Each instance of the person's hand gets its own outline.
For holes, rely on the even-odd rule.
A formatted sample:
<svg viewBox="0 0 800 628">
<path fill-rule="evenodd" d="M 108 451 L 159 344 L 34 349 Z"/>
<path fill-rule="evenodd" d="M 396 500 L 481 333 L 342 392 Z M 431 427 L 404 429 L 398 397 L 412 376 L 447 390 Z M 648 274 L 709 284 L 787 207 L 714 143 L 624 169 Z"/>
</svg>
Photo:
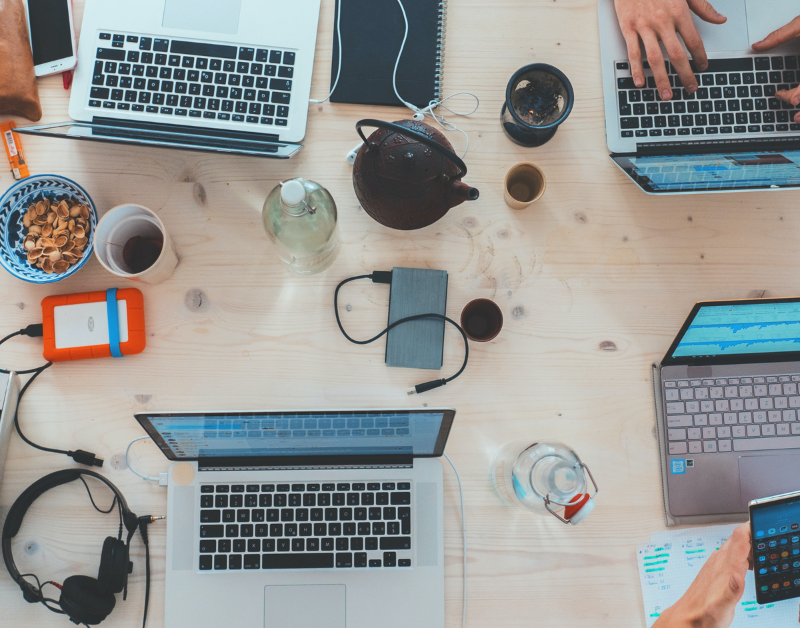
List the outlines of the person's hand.
<svg viewBox="0 0 800 628">
<path fill-rule="evenodd" d="M 716 11 L 707 0 L 615 0 L 615 6 L 622 33 L 626 41 L 633 80 L 637 87 L 643 87 L 645 83 L 640 44 L 641 39 L 662 100 L 671 100 L 672 92 L 659 40 L 663 42 L 671 63 L 675 66 L 683 87 L 691 94 L 697 90 L 698 84 L 685 50 L 678 37 L 678 32 L 691 53 L 697 70 L 704 71 L 708 66 L 707 56 L 700 36 L 692 20 L 691 11 L 707 22 L 721 25 L 728 19 Z"/>
<path fill-rule="evenodd" d="M 752 568 L 751 539 L 749 524 L 743 524 L 736 528 L 719 550 L 712 553 L 685 594 L 672 606 L 665 610 L 654 624 L 652 628 L 727 628 L 733 620 L 736 607 L 743 594 L 745 587 L 745 577 L 748 567 Z"/>
<path fill-rule="evenodd" d="M 774 31 L 761 41 L 753 44 L 752 47 L 754 51 L 759 52 L 766 51 L 790 40 L 800 36 L 800 17 L 797 17 L 788 24 Z M 796 107 L 800 104 L 800 86 L 799 88 L 778 91 L 776 95 L 777 98 Z M 794 122 L 800 122 L 800 112 L 794 116 Z"/>
</svg>

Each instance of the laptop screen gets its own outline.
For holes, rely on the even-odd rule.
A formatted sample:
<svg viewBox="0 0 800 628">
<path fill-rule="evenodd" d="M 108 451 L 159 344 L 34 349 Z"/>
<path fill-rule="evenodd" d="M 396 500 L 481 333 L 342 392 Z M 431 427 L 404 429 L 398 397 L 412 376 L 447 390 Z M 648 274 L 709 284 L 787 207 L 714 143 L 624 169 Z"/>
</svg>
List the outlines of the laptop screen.
<svg viewBox="0 0 800 628">
<path fill-rule="evenodd" d="M 778 188 L 800 188 L 800 150 L 776 151 L 715 153 L 691 155 L 633 156 L 612 155 L 612 160 L 647 193 L 699 192 Z"/>
<path fill-rule="evenodd" d="M 234 413 L 166 413 L 162 414 L 140 413 L 135 416 L 167 457 L 173 460 L 191 460 L 229 458 L 350 457 L 355 456 L 430 456 L 441 455 L 453 418 L 454 410 L 419 410 L 329 411 Z"/>
<path fill-rule="evenodd" d="M 765 355 L 773 356 L 770 361 L 794 360 L 800 351 L 800 299 L 784 299 L 779 300 L 700 303 L 696 305 L 669 351 L 668 357 L 683 362 L 697 358 L 712 358 L 721 363 L 734 357 L 736 362 L 762 360 Z"/>
</svg>

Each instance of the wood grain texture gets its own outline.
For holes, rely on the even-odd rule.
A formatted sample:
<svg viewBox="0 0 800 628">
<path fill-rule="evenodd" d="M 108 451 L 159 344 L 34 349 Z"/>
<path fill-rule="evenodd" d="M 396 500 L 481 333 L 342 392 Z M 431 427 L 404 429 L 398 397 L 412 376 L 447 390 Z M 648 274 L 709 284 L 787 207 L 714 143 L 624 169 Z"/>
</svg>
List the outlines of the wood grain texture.
<svg viewBox="0 0 800 628">
<path fill-rule="evenodd" d="M 325 104 L 311 106 L 305 149 L 288 162 L 23 137 L 32 173 L 58 172 L 81 183 L 102 213 L 123 202 L 140 203 L 158 212 L 177 245 L 181 262 L 172 278 L 158 286 L 144 286 L 148 335 L 145 353 L 118 361 L 100 360 L 56 365 L 39 378 L 22 404 L 20 421 L 37 442 L 95 451 L 107 460 L 103 472 L 123 490 L 136 513 L 164 514 L 167 493 L 125 470 L 124 449 L 141 432 L 131 415 L 137 410 L 221 410 L 395 406 L 454 406 L 458 411 L 448 449 L 464 480 L 469 544 L 469 626 L 644 626 L 634 545 L 664 525 L 649 364 L 660 358 L 695 300 L 797 294 L 797 192 L 655 198 L 645 196 L 609 161 L 605 144 L 596 9 L 594 0 L 452 0 L 449 7 L 444 93 L 471 89 L 482 99 L 477 115 L 457 121 L 470 135 L 467 182 L 481 190 L 480 200 L 454 208 L 439 223 L 412 233 L 391 231 L 374 222 L 358 207 L 344 155 L 357 141 L 354 124 L 360 118 L 407 119 L 407 110 Z M 410 400 L 404 389 L 430 378 L 430 372 L 385 368 L 383 343 L 357 348 L 338 333 L 331 308 L 334 285 L 344 277 L 397 266 L 448 270 L 448 316 L 458 319 L 465 303 L 480 296 L 494 299 L 502 308 L 506 326 L 495 341 L 473 346 L 465 375 L 446 387 Z M 579 527 L 505 507 L 490 487 L 488 462 L 498 446 L 515 439 L 556 439 L 572 445 L 590 467 L 601 488 L 595 513 Z M 339 205 L 342 250 L 332 267 L 315 277 L 293 277 L 281 267 L 260 224 L 262 201 L 279 180 L 305 176 L 326 185 Z M 96 574 L 103 537 L 115 530 L 114 518 L 93 513 L 81 486 L 73 484 L 37 502 L 14 544 L 21 569 L 34 568 L 45 579 L 62 580 L 71 573 Z M 572 115 L 546 147 L 528 151 L 509 142 L 501 131 L 499 117 L 506 81 L 518 67 L 536 61 L 554 63 L 571 78 L 577 99 Z M 0 322 L 9 331 L 39 320 L 39 303 L 46 295 L 123 287 L 93 259 L 75 276 L 53 286 L 32 286 L 0 273 Z M 455 478 L 445 469 L 446 606 L 448 628 L 461 625 L 461 526 Z M 341 294 L 341 319 L 354 336 L 369 337 L 385 325 L 389 287 L 367 283 L 349 285 Z M 67 461 L 26 447 L 14 435 L 0 498 L 1 515 L 28 484 Z M 549 181 L 545 197 L 524 211 L 513 211 L 503 203 L 502 180 L 509 166 L 531 160 L 543 168 Z M 4 571 L 0 575 L 0 607 L 7 625 L 67 626 L 66 620 L 25 603 Z M 135 626 L 140 621 L 143 601 L 143 549 L 137 540 L 129 597 L 103 626 Z M 312 97 L 327 94 L 331 52 L 333 0 L 323 0 Z M 151 525 L 154 578 L 148 627 L 163 626 L 164 525 Z M 68 95 L 57 76 L 40 80 L 45 123 L 67 119 Z M 3 346 L 0 365 L 24 368 L 41 363 L 41 342 L 23 337 Z M 151 443 L 137 443 L 133 454 L 140 468 L 154 475 L 167 464 Z M 462 359 L 459 334 L 446 330 L 444 374 L 454 371 Z M 463 137 L 449 133 L 457 151 L 463 151 Z M 0 187 L 13 182 L 3 168 Z M 77 0 L 77 24 L 84 4 Z"/>
</svg>

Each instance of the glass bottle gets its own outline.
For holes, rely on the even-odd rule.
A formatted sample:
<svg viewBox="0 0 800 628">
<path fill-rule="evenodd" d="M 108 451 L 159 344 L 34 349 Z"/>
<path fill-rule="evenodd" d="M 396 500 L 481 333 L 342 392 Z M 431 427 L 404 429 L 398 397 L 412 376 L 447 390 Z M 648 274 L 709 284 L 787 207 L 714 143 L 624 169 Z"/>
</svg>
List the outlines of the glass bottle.
<svg viewBox="0 0 800 628">
<path fill-rule="evenodd" d="M 338 254 L 339 244 L 337 234 L 337 209 L 333 198 L 327 190 L 315 182 L 300 177 L 289 181 L 282 182 L 271 191 L 264 203 L 262 214 L 263 224 L 268 236 L 275 246 L 278 255 L 291 271 L 300 274 L 314 274 L 322 271 L 330 266 Z"/>
<path fill-rule="evenodd" d="M 536 443 L 526 447 L 517 443 L 509 443 L 498 451 L 492 463 L 492 476 L 493 484 L 504 500 L 525 510 L 545 514 L 549 512 L 565 523 L 577 525 L 595 508 L 593 499 L 597 492 L 597 486 L 588 469 L 573 450 L 564 444 L 553 441 Z M 594 487 L 594 495 L 588 495 L 589 480 Z"/>
</svg>

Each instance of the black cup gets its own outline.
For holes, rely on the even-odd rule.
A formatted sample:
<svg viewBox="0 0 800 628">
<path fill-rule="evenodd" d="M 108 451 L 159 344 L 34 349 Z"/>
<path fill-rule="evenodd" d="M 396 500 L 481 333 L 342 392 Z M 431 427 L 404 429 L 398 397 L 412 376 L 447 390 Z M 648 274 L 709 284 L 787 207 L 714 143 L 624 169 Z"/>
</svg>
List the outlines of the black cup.
<svg viewBox="0 0 800 628">
<path fill-rule="evenodd" d="M 572 109 L 574 101 L 574 93 L 570 81 L 560 70 L 547 64 L 538 63 L 526 66 L 518 70 L 511 78 L 507 86 L 506 99 L 501 112 L 501 122 L 506 135 L 517 144 L 528 147 L 542 146 L 554 136 L 559 125 L 566 120 Z"/>
<path fill-rule="evenodd" d="M 503 323 L 503 317 L 500 309 L 492 300 L 480 298 L 472 301 L 466 305 L 461 314 L 461 325 L 468 337 L 473 341 L 484 342 L 494 339 L 502 329 Z"/>
</svg>

